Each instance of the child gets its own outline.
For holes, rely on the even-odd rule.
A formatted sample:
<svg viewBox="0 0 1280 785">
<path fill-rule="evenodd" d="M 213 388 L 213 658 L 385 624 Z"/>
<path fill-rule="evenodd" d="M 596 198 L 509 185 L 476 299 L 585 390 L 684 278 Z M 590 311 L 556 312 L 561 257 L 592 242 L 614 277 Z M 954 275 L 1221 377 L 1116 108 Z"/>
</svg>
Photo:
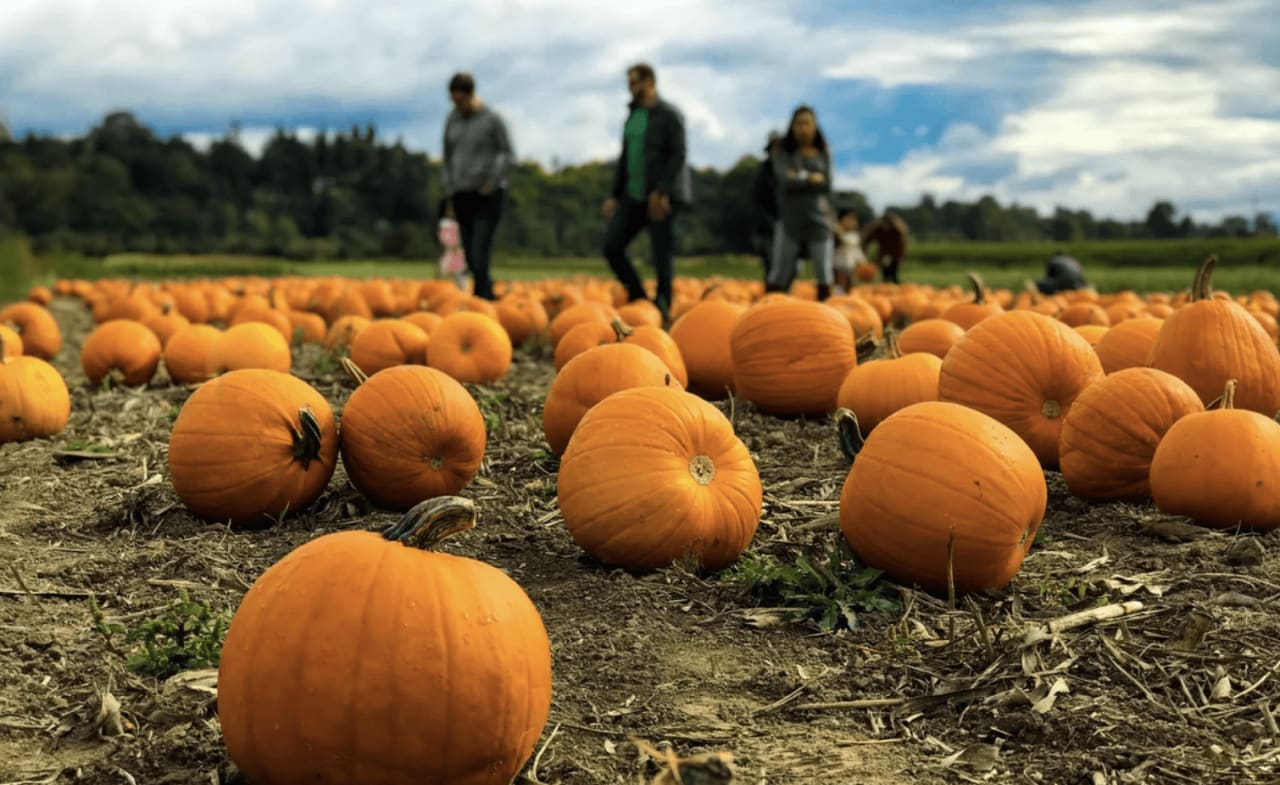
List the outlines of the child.
<svg viewBox="0 0 1280 785">
<path fill-rule="evenodd" d="M 834 282 L 838 291 L 843 294 L 849 292 L 853 286 L 853 272 L 859 263 L 866 260 L 861 245 L 861 238 L 858 230 L 859 222 L 855 210 L 844 208 L 838 212 L 837 221 L 836 245 L 833 257 Z"/>
<path fill-rule="evenodd" d="M 437 277 L 452 276 L 459 290 L 466 291 L 466 267 L 464 253 L 460 245 L 460 234 L 458 221 L 442 211 L 438 226 L 438 238 L 443 248 L 443 252 L 440 258 Z"/>
</svg>

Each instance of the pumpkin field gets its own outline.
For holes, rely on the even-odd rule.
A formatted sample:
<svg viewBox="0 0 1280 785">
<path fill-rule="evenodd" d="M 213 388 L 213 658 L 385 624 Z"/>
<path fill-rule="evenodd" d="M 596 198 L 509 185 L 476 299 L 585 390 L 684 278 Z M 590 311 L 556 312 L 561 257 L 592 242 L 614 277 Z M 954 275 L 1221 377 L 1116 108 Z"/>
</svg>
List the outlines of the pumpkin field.
<svg viewBox="0 0 1280 785">
<path fill-rule="evenodd" d="M 1181 288 L 1041 293 L 988 285 L 979 274 L 953 286 L 864 284 L 819 304 L 812 283 L 765 295 L 761 283 L 718 276 L 678 277 L 670 327 L 647 301 L 628 304 L 616 284 L 583 276 L 509 282 L 497 303 L 472 298 L 441 278 L 229 275 L 198 278 L 61 278 L 0 310 L 0 785 L 291 785 L 296 782 L 575 785 L 1010 783 L 1280 783 L 1280 545 L 1269 531 L 1280 526 L 1280 302 L 1271 291 L 1217 288 L 1214 258 L 1187 267 Z"/>
</svg>

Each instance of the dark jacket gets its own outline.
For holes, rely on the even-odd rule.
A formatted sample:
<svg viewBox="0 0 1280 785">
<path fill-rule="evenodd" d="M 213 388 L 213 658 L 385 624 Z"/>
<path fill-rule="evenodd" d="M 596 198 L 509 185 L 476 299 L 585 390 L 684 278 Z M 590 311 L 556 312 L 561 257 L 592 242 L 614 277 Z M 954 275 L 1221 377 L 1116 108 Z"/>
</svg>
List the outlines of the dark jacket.
<svg viewBox="0 0 1280 785">
<path fill-rule="evenodd" d="M 692 198 L 691 175 L 686 161 L 687 147 L 683 116 L 673 104 L 659 98 L 656 104 L 650 107 L 644 142 L 645 167 L 644 178 L 646 193 L 658 191 L 669 196 L 673 203 L 689 203 Z M 611 194 L 616 199 L 620 199 L 626 194 L 628 150 L 624 132 L 622 150 L 617 160 Z M 633 111 L 637 106 L 633 101 L 628 108 Z"/>
<path fill-rule="evenodd" d="M 1087 284 L 1081 265 L 1076 259 L 1060 253 L 1052 256 L 1046 265 L 1045 276 L 1035 283 L 1040 292 L 1047 295 L 1062 291 L 1074 290 L 1086 288 Z"/>
</svg>

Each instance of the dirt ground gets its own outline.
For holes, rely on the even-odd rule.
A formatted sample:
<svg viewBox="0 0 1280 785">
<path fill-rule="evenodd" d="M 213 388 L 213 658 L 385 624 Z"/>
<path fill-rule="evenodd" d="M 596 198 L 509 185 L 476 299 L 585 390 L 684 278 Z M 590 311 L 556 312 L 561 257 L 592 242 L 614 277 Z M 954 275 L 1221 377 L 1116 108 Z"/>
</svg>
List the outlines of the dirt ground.
<svg viewBox="0 0 1280 785">
<path fill-rule="evenodd" d="M 1133 505 L 1090 506 L 1070 496 L 1057 473 L 1049 473 L 1050 509 L 1038 543 L 1008 590 L 952 604 L 903 587 L 889 587 L 901 609 L 860 615 L 858 627 L 830 633 L 809 622 L 793 623 L 742 586 L 675 568 L 636 578 L 583 558 L 558 518 L 553 465 L 541 455 L 540 405 L 552 372 L 545 356 L 523 350 L 502 384 L 472 390 L 500 415 L 480 476 L 464 491 L 481 509 L 478 529 L 451 541 L 445 549 L 490 561 L 520 581 L 544 616 L 554 649 L 554 705 L 536 755 L 517 781 L 579 785 L 647 782 L 660 769 L 628 740 L 633 737 L 680 753 L 731 751 L 740 783 L 1249 783 L 1280 782 L 1277 707 L 1280 696 L 1280 549 L 1277 538 L 1212 533 Z M 221 744 L 213 676 L 199 671 L 163 681 L 129 672 L 119 637 L 112 643 L 96 629 L 88 595 L 94 594 L 107 622 L 132 625 L 154 616 L 183 591 L 214 609 L 234 609 L 249 584 L 270 564 L 312 537 L 346 527 L 382 528 L 394 516 L 371 509 L 339 469 L 316 506 L 268 531 L 237 533 L 193 519 L 168 483 L 165 454 L 172 409 L 189 394 L 162 374 L 145 389 L 90 390 L 78 365 L 78 347 L 92 324 L 81 303 L 61 299 L 53 305 L 67 342 L 57 361 L 73 391 L 72 423 L 58 438 L 0 447 L 0 783 L 241 783 Z M 765 512 L 751 551 L 793 560 L 798 553 L 828 553 L 840 536 L 832 523 L 846 467 L 828 421 L 768 419 L 739 403 L 731 415 L 757 461 L 766 489 Z M 352 385 L 334 371 L 317 371 L 318 354 L 307 348 L 294 367 L 340 408 Z M 1078 611 L 1129 602 L 1126 615 L 1036 635 L 1036 627 Z"/>
</svg>

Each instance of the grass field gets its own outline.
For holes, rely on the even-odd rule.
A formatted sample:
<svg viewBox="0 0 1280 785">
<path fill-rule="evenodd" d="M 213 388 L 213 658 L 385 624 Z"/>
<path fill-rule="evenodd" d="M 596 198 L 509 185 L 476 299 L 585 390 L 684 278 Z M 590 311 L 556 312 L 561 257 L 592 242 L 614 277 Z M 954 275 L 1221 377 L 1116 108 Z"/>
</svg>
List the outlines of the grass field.
<svg viewBox="0 0 1280 785">
<path fill-rule="evenodd" d="M 0 241 L 0 300 L 16 299 L 34 282 L 49 282 L 55 277 L 128 277 L 145 278 L 238 275 L 336 275 L 356 277 L 433 277 L 436 273 L 435 260 L 345 260 L 298 262 L 278 258 L 231 256 L 165 256 L 121 253 L 101 259 L 75 256 L 33 257 L 20 241 Z M 1085 263 L 1088 278 L 1099 291 L 1130 289 L 1141 291 L 1176 290 L 1188 286 L 1197 263 L 1212 252 L 1220 257 L 1214 285 L 1231 291 L 1280 290 L 1280 240 L 1270 239 L 1182 240 L 1079 243 L 1063 247 Z M 1045 259 L 1059 246 L 1051 243 L 924 243 L 913 247 L 902 269 L 902 280 L 939 286 L 963 283 L 966 271 L 978 271 L 992 287 L 1020 288 L 1025 280 L 1040 277 Z M 500 256 L 494 260 L 497 280 L 522 280 L 579 275 L 609 277 L 610 273 L 603 259 Z M 678 275 L 754 278 L 760 274 L 760 262 L 753 256 L 678 256 Z M 645 263 L 641 271 L 652 274 Z"/>
</svg>

